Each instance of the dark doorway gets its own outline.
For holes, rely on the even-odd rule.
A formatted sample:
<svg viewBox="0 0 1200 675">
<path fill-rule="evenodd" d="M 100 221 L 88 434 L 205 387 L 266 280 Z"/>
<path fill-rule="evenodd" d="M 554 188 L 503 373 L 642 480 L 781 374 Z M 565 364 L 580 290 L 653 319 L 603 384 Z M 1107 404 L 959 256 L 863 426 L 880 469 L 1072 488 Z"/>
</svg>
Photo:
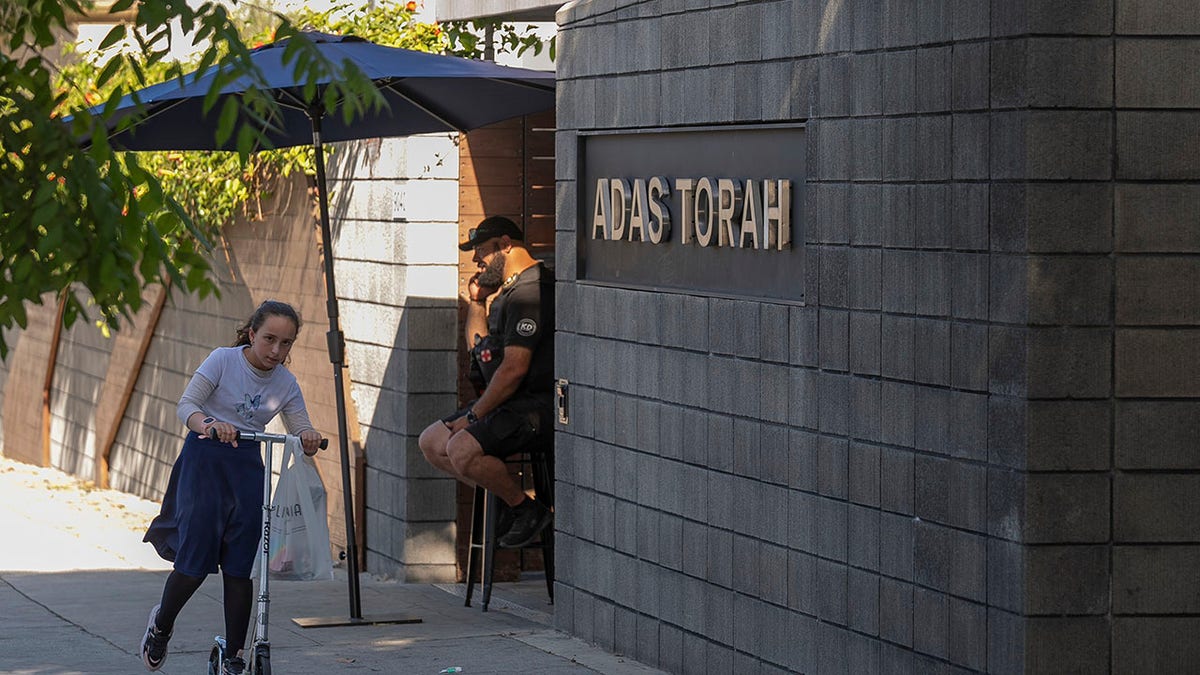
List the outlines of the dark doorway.
<svg viewBox="0 0 1200 675">
<path fill-rule="evenodd" d="M 499 215 L 509 217 L 522 227 L 533 255 L 553 268 L 555 260 L 555 116 L 552 111 L 507 121 L 460 135 L 459 240 L 467 239 L 467 231 L 485 217 Z M 517 551 L 500 551 L 495 561 L 494 581 L 516 581 L 524 571 L 543 570 L 542 552 L 532 549 Z M 464 579 L 471 517 L 473 490 L 460 483 L 457 498 L 457 559 L 460 579 Z M 477 395 L 467 377 L 469 361 L 465 346 L 460 338 L 458 359 L 459 403 L 463 406 Z M 461 287 L 476 270 L 471 252 L 461 252 L 459 259 L 459 281 Z M 464 314 L 460 312 L 460 337 Z"/>
</svg>

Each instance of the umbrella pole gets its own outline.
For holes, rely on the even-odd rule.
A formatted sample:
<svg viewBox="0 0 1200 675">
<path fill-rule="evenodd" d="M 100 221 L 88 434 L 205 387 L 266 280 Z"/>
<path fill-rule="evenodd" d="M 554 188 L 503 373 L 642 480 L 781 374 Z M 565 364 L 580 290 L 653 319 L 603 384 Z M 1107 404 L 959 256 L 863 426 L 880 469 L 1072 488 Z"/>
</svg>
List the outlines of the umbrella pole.
<svg viewBox="0 0 1200 675">
<path fill-rule="evenodd" d="M 347 546 L 346 550 L 350 613 L 349 619 L 334 617 L 293 618 L 293 622 L 302 627 L 320 627 L 344 625 L 367 625 L 385 623 L 421 623 L 421 618 L 405 617 L 387 617 L 368 619 L 362 617 L 357 547 L 351 482 L 347 416 L 345 401 L 344 368 L 345 339 L 340 324 L 334 270 L 333 251 L 321 130 L 322 110 L 310 110 L 309 115 L 312 125 L 326 289 L 329 326 L 327 341 L 330 360 L 333 365 L 344 505 Z"/>
</svg>

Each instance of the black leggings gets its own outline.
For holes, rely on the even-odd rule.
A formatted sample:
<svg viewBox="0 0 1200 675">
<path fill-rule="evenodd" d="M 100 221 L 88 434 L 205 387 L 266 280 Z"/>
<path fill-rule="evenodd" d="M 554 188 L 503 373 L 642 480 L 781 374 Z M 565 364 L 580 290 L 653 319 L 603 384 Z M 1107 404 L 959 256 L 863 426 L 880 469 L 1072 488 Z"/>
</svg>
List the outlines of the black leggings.
<svg viewBox="0 0 1200 675">
<path fill-rule="evenodd" d="M 238 578 L 223 574 L 223 603 L 225 620 L 227 647 L 227 654 L 232 657 L 244 648 L 250 618 L 253 599 L 253 584 L 250 579 Z M 159 630 L 168 633 L 172 632 L 176 618 L 185 605 L 204 582 L 205 577 L 194 577 L 173 571 L 166 581 L 158 614 L 155 623 Z"/>
</svg>

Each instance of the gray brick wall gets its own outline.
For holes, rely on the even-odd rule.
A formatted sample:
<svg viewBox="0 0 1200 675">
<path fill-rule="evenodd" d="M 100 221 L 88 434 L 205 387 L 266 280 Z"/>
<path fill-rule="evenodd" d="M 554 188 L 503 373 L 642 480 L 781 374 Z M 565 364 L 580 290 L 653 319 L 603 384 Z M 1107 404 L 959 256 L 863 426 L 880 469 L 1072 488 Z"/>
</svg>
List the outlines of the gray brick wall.
<svg viewBox="0 0 1200 675">
<path fill-rule="evenodd" d="M 10 374 L 12 369 L 6 357 L 0 364 L 0 411 L 3 411 L 4 402 L 7 395 L 7 386 Z M 2 329 L 5 342 L 10 354 L 14 354 L 22 337 L 23 333 L 20 329 Z M 0 448 L 4 447 L 5 428 L 3 415 L 0 415 Z"/>
<path fill-rule="evenodd" d="M 365 570 L 405 581 L 452 581 L 455 577 L 455 482 L 432 469 L 420 453 L 416 439 L 427 424 L 455 408 L 457 320 L 458 149 L 452 138 L 444 134 L 398 139 L 380 139 L 342 144 L 330 159 L 331 210 L 337 224 L 335 242 L 337 283 L 350 377 L 347 390 L 361 432 L 365 459 Z"/>
<path fill-rule="evenodd" d="M 1179 672 L 1199 667 L 1200 651 L 1171 645 L 1196 628 L 1195 551 L 1200 545 L 1195 418 L 1200 411 L 1200 240 L 1194 214 L 1200 209 L 1200 115 L 1193 83 L 1200 68 L 1200 27 L 1190 3 L 1168 1 L 1022 2 L 594 2 L 574 3 L 559 13 L 558 250 L 576 250 L 577 132 L 736 123 L 807 122 L 804 244 L 808 269 L 804 307 L 589 285 L 560 264 L 558 375 L 572 380 L 571 424 L 559 428 L 559 531 L 559 628 L 673 672 L 727 672 L 750 667 L 804 672 Z"/>
<path fill-rule="evenodd" d="M 59 354 L 50 395 L 50 448 L 51 466 L 72 475 L 93 476 L 97 449 L 94 412 L 101 395 L 114 342 L 107 338 L 88 321 L 81 320 L 69 329 L 65 329 L 60 337 Z"/>
<path fill-rule="evenodd" d="M 232 344 L 237 329 L 256 305 L 249 296 L 246 287 L 238 282 L 230 267 L 218 258 L 213 263 L 213 273 L 222 291 L 222 299 L 211 296 L 204 299 L 173 289 L 165 304 L 123 418 L 120 422 L 110 453 L 109 479 L 112 488 L 160 501 L 166 488 L 171 468 L 180 450 L 183 427 L 175 413 L 179 397 L 197 368 L 215 346 Z M 65 373 L 58 377 L 77 380 L 78 376 Z M 93 330 L 82 326 L 78 331 Z"/>
</svg>

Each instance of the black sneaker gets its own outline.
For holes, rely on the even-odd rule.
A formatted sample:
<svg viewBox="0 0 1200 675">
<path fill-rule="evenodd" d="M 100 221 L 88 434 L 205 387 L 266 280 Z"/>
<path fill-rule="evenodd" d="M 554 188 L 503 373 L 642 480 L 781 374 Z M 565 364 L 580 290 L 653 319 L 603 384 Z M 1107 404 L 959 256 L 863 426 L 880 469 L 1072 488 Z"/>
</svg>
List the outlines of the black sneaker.
<svg viewBox="0 0 1200 675">
<path fill-rule="evenodd" d="M 498 539 L 499 546 L 503 548 L 519 548 L 530 544 L 553 521 L 553 514 L 548 508 L 535 500 L 526 499 L 523 503 L 513 508 L 515 516 L 512 526 L 507 533 Z"/>
<path fill-rule="evenodd" d="M 243 658 L 238 657 L 224 659 L 222 667 L 222 675 L 243 675 L 245 670 L 245 662 Z"/>
<path fill-rule="evenodd" d="M 155 624 L 160 605 L 155 605 L 150 612 L 147 629 L 142 639 L 140 649 L 145 667 L 150 671 L 158 671 L 165 662 L 168 652 L 168 642 L 171 637 L 171 633 L 164 633 L 157 628 Z"/>
<path fill-rule="evenodd" d="M 511 529 L 516 517 L 516 512 L 515 507 L 511 507 L 497 497 L 496 502 L 499 506 L 499 510 L 497 520 L 494 536 L 498 538 L 502 537 Z"/>
</svg>

